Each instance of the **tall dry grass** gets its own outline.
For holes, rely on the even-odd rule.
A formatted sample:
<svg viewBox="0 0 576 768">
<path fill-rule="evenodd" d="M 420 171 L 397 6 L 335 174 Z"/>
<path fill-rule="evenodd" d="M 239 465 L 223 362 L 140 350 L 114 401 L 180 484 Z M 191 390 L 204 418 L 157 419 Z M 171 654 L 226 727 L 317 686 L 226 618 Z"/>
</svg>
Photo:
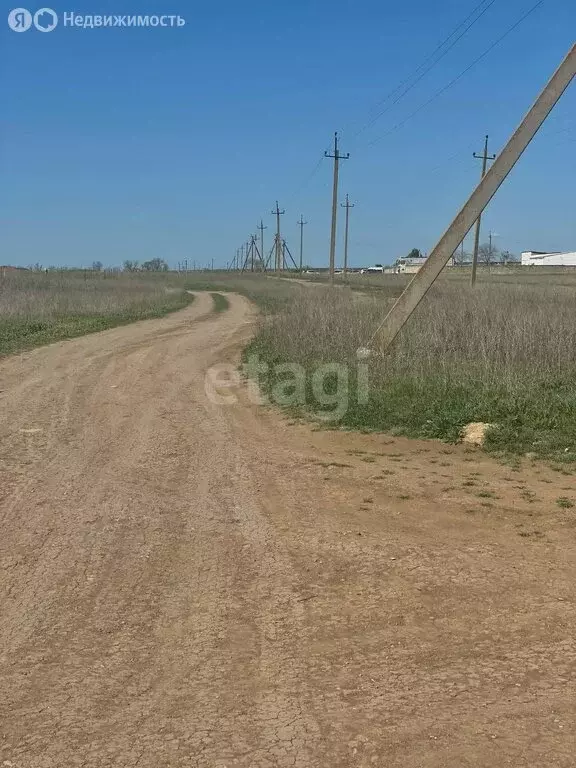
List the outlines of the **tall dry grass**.
<svg viewBox="0 0 576 768">
<path fill-rule="evenodd" d="M 0 272 L 0 354 L 9 353 L 59 339 L 99 330 L 130 321 L 158 316 L 186 305 L 190 299 L 177 277 L 163 274 L 156 275 L 96 273 L 87 271 L 13 272 Z"/>
<path fill-rule="evenodd" d="M 127 311 L 135 307 L 152 306 L 165 301 L 168 281 L 163 275 L 122 274 L 86 271 L 53 271 L 47 273 L 12 271 L 0 272 L 0 317 L 26 317 L 42 319 L 70 315 L 108 314 Z"/>
<path fill-rule="evenodd" d="M 576 294 L 572 287 L 559 284 L 523 285 L 493 282 L 471 291 L 467 285 L 444 280 L 435 285 L 401 333 L 388 355 L 373 357 L 370 363 L 372 397 L 369 406 L 350 406 L 343 422 L 355 426 L 403 430 L 408 434 L 455 439 L 464 423 L 482 421 L 500 424 L 499 432 L 492 435 L 493 444 L 509 449 L 576 454 Z M 347 289 L 299 288 L 289 306 L 263 320 L 253 348 L 270 360 L 302 363 L 310 368 L 320 361 L 346 363 L 354 370 L 357 348 L 366 346 L 393 301 L 374 292 L 364 297 Z"/>
</svg>

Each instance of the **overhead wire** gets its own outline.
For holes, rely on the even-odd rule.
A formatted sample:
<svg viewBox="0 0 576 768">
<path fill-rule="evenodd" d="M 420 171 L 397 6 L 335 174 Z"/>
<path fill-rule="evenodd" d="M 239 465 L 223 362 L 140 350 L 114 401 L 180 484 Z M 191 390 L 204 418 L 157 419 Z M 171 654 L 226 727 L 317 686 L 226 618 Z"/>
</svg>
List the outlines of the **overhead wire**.
<svg viewBox="0 0 576 768">
<path fill-rule="evenodd" d="M 492 51 L 546 1 L 544 0 L 538 0 L 530 9 L 511 26 L 478 57 L 458 75 L 438 91 L 429 99 L 388 131 L 370 142 L 367 146 L 373 146 L 401 128 L 422 111 L 457 83 Z"/>
<path fill-rule="evenodd" d="M 396 98 L 390 108 L 396 104 L 432 70 L 449 52 L 498 0 L 482 0 L 474 8 L 439 44 L 430 55 L 426 57 L 416 69 L 383 99 L 378 102 L 373 109 L 377 108 L 388 101 L 415 77 L 418 78 Z M 324 152 L 315 165 L 312 171 L 292 196 L 290 200 L 298 196 L 320 170 L 324 157 Z M 353 135 L 352 139 L 356 138 L 382 116 L 388 109 L 370 118 L 366 124 Z M 435 59 L 437 55 L 449 42 L 450 46 Z M 458 35 L 455 40 L 450 43 L 454 35 Z M 462 32 L 459 31 L 468 24 Z M 423 68 L 426 68 L 424 72 L 420 73 Z M 426 67 L 430 62 L 430 66 Z"/>
<path fill-rule="evenodd" d="M 377 107 L 387 103 L 403 86 L 407 85 L 391 103 L 368 120 L 357 132 L 353 134 L 352 139 L 356 138 L 373 125 L 384 115 L 388 112 L 406 96 L 457 44 L 467 33 L 487 12 L 493 6 L 497 0 L 490 0 L 486 6 L 487 0 L 483 0 L 464 21 L 459 24 L 456 28 L 414 72 L 380 102 Z M 472 17 L 472 21 L 465 28 L 438 57 L 434 58 L 451 39 Z M 479 9 L 480 13 L 473 19 L 474 15 Z M 419 71 L 424 67 L 426 67 L 423 72 Z M 430 66 L 425 65 L 431 61 Z"/>
<path fill-rule="evenodd" d="M 435 49 L 410 76 L 403 81 L 381 101 L 379 105 L 386 103 L 404 86 L 408 85 L 386 109 L 373 116 L 365 125 L 354 134 L 352 138 L 356 138 L 379 119 L 384 114 L 396 104 L 423 79 L 426 74 L 438 64 L 457 43 L 482 17 L 494 4 L 497 0 L 490 0 L 486 6 L 487 0 L 483 0 L 473 10 Z M 539 0 L 460 73 L 425 102 L 385 133 L 368 143 L 368 147 L 373 146 L 400 129 L 455 85 L 483 60 L 546 1 Z M 311 171 L 299 187 L 288 199 L 292 201 L 297 198 L 319 172 L 326 154 L 322 153 Z M 441 50 L 451 41 L 449 47 L 443 51 Z M 460 153 L 456 153 L 447 162 Z M 467 24 L 463 31 L 459 31 Z M 451 39 L 458 34 L 455 40 Z M 441 51 L 441 56 L 436 56 Z M 410 82 L 416 76 L 416 80 Z M 421 72 L 424 66 L 425 70 Z"/>
</svg>

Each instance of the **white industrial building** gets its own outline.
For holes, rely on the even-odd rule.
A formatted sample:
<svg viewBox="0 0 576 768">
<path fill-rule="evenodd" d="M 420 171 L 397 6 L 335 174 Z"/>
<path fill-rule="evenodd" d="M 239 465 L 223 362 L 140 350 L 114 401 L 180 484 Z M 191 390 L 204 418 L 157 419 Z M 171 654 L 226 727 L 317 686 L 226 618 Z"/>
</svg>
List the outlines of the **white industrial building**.
<svg viewBox="0 0 576 768">
<path fill-rule="evenodd" d="M 396 266 L 396 271 L 401 274 L 416 274 L 426 262 L 428 257 L 407 257 L 398 260 Z"/>
<path fill-rule="evenodd" d="M 550 253 L 530 251 L 526 251 L 521 253 L 521 262 L 522 266 L 530 266 L 534 265 L 545 266 L 555 266 L 576 267 L 576 251 L 572 252 L 556 252 Z"/>
</svg>

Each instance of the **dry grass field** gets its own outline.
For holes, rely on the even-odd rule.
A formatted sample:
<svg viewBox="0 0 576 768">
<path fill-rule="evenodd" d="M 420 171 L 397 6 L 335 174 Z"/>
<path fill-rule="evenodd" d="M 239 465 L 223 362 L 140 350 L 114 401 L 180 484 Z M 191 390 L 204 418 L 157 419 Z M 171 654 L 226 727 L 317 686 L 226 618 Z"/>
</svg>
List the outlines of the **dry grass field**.
<svg viewBox="0 0 576 768">
<path fill-rule="evenodd" d="M 456 440 L 464 424 L 477 421 L 499 425 L 489 437 L 488 448 L 505 453 L 532 453 L 565 462 L 576 460 L 576 327 L 573 321 L 576 311 L 576 274 L 563 271 L 537 272 L 513 269 L 502 274 L 482 272 L 476 290 L 469 289 L 466 271 L 449 272 L 437 282 L 385 358 L 376 356 L 370 363 L 371 398 L 368 404 L 354 405 L 353 398 L 339 424 L 353 428 L 391 431 L 411 436 Z M 271 363 L 300 363 L 312 371 L 318 363 L 348 364 L 353 387 L 357 348 L 366 346 L 395 298 L 399 295 L 409 279 L 405 276 L 385 275 L 381 276 L 353 276 L 333 292 L 321 281 L 305 285 L 271 278 L 230 276 L 221 282 L 255 300 L 264 310 L 258 333 L 249 350 Z"/>
<path fill-rule="evenodd" d="M 499 425 L 490 434 L 487 448 L 509 454 L 535 453 L 564 463 L 576 459 L 576 296 L 576 274 L 564 271 L 537 272 L 513 268 L 502 273 L 481 271 L 478 289 L 470 291 L 466 270 L 452 270 L 441 277 L 401 334 L 389 355 L 370 360 L 370 398 L 368 403 L 356 404 L 353 397 L 338 423 L 345 428 L 389 431 L 410 436 L 456 440 L 464 424 L 476 421 Z M 324 279 L 302 282 L 259 275 L 223 273 L 113 275 L 66 271 L 45 273 L 7 273 L 0 283 L 0 353 L 7 353 L 141 319 L 159 316 L 185 306 L 191 299 L 184 289 L 233 291 L 245 295 L 261 308 L 261 315 L 256 335 L 246 354 L 257 354 L 268 363 L 298 363 L 311 372 L 320 363 L 336 363 L 349 367 L 351 388 L 355 388 L 356 348 L 366 346 L 394 300 L 410 278 L 400 275 L 352 276 L 335 291 L 329 291 Z M 271 378 L 262 384 L 271 387 L 275 384 Z M 222 299 L 218 309 L 227 309 Z"/>
<path fill-rule="evenodd" d="M 187 305 L 191 299 L 173 275 L 95 273 L 91 271 L 55 270 L 47 272 L 7 271 L 0 275 L 0 354 L 8 354 L 61 339 L 80 335 L 137 320 L 160 316 Z"/>
</svg>

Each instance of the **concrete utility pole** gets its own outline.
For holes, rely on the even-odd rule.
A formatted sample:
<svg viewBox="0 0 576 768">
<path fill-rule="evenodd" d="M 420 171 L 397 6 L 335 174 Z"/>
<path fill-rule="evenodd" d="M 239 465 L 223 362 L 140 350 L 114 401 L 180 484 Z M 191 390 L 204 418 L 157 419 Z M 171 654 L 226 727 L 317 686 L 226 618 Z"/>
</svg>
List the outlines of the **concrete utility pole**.
<svg viewBox="0 0 576 768">
<path fill-rule="evenodd" d="M 255 234 L 251 236 L 251 249 L 252 253 L 251 258 L 251 271 L 254 272 L 255 270 L 255 258 L 257 254 L 257 244 L 258 236 Z"/>
<path fill-rule="evenodd" d="M 574 44 L 559 67 L 543 90 L 530 110 L 497 158 L 492 166 L 448 228 L 422 267 L 403 292 L 373 336 L 371 342 L 378 336 L 380 350 L 385 353 L 442 270 L 457 247 L 493 197 L 534 137 L 576 74 L 576 44 Z"/>
<path fill-rule="evenodd" d="M 272 215 L 275 215 L 277 220 L 277 224 L 275 240 L 275 270 L 278 274 L 282 269 L 283 255 L 283 251 L 280 227 L 280 216 L 285 214 L 285 210 L 280 211 L 278 204 L 276 200 L 276 209 L 272 211 Z"/>
<path fill-rule="evenodd" d="M 309 222 L 303 221 L 303 214 L 298 223 L 300 227 L 300 250 L 299 267 L 299 271 L 302 272 L 303 270 L 303 236 L 304 226 Z"/>
<path fill-rule="evenodd" d="M 260 232 L 261 257 L 262 262 L 262 266 L 265 270 L 264 255 L 264 230 L 269 228 L 263 224 L 262 218 L 260 224 L 257 228 Z"/>
<path fill-rule="evenodd" d="M 349 212 L 351 208 L 355 207 L 355 205 L 350 203 L 348 193 L 346 196 L 346 202 L 341 204 L 341 208 L 342 207 L 346 209 L 345 223 L 345 242 L 344 261 L 344 265 L 343 272 L 344 278 L 346 278 L 348 265 L 348 254 L 349 232 Z"/>
<path fill-rule="evenodd" d="M 331 236 L 330 251 L 330 284 L 333 285 L 334 281 L 335 255 L 337 216 L 338 184 L 339 172 L 339 164 L 340 160 L 350 159 L 349 152 L 345 155 L 340 154 L 338 146 L 338 133 L 336 132 L 334 136 L 334 153 L 332 154 L 325 152 L 325 157 L 334 158 L 334 173 L 333 188 L 332 211 Z"/>
<path fill-rule="evenodd" d="M 481 213 L 478 217 L 476 224 L 474 246 L 471 276 L 471 286 L 474 287 L 476 282 L 476 278 L 478 257 L 480 237 L 481 219 Z M 488 160 L 493 160 L 497 157 L 494 155 L 488 155 L 488 135 L 486 135 L 485 140 L 484 151 L 482 155 L 480 155 L 473 153 L 474 158 L 483 160 L 481 180 L 483 179 L 486 174 Z"/>
</svg>

